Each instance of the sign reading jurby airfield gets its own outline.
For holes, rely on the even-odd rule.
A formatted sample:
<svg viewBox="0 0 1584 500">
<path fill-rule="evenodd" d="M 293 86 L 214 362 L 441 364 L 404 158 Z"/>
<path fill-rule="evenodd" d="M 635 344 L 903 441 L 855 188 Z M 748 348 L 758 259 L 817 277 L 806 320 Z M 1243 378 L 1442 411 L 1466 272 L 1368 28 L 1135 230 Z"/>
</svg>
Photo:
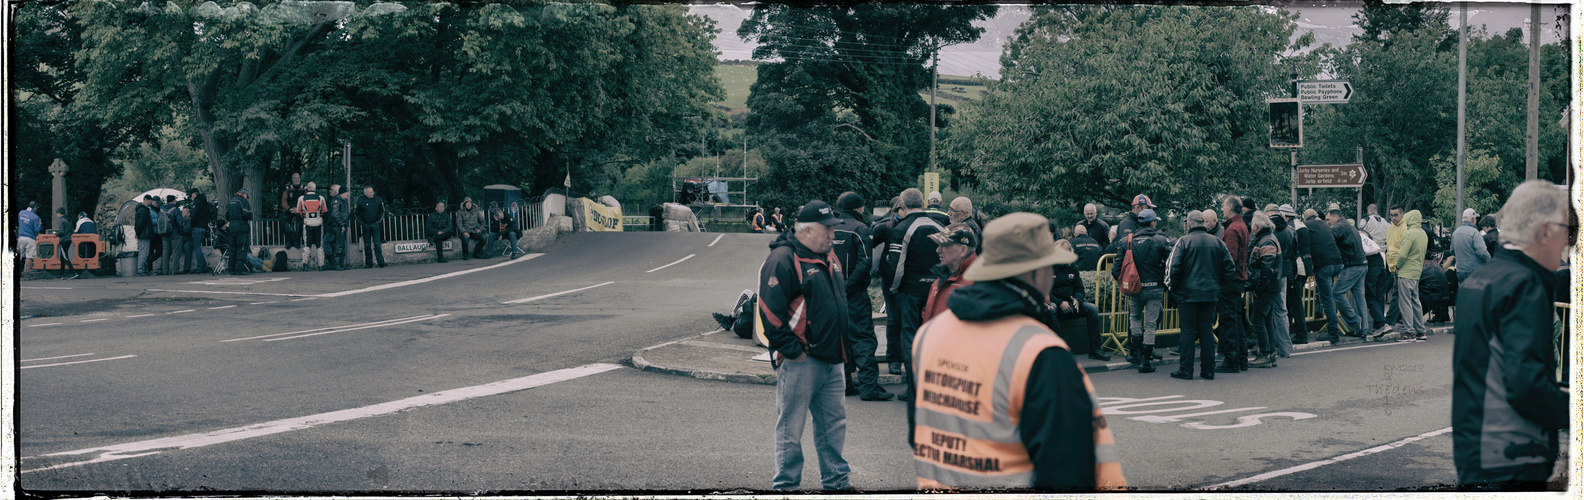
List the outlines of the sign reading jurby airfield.
<svg viewBox="0 0 1584 500">
<path fill-rule="evenodd" d="M 1304 165 L 1296 166 L 1295 188 L 1357 188 L 1362 186 L 1367 176 L 1367 172 L 1362 164 L 1340 164 L 1338 165 Z"/>
<path fill-rule="evenodd" d="M 1306 104 L 1341 103 L 1348 103 L 1353 92 L 1351 85 L 1347 80 L 1330 80 L 1326 81 L 1298 81 L 1298 98 L 1301 103 Z"/>
</svg>

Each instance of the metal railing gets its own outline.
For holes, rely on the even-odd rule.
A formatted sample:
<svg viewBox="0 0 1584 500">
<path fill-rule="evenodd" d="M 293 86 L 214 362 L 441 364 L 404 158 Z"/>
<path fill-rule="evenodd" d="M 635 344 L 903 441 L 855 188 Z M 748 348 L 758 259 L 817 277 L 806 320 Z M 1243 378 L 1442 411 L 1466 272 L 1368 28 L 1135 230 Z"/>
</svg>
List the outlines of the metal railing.
<svg viewBox="0 0 1584 500">
<path fill-rule="evenodd" d="M 410 212 L 402 215 L 387 214 L 380 223 L 383 241 L 404 241 L 425 239 L 425 225 L 428 219 L 428 213 L 409 213 L 414 210 L 396 210 L 395 212 Z M 288 235 L 285 230 L 283 221 L 278 218 L 249 221 L 250 235 L 250 246 L 285 246 Z M 542 217 L 543 209 L 542 200 L 534 203 L 520 202 L 514 209 L 516 215 L 512 216 L 519 230 L 524 231 L 543 225 Z M 351 225 L 351 243 L 360 243 L 363 236 L 363 228 L 354 218 Z M 205 233 L 203 245 L 210 246 L 214 245 L 215 232 L 212 227 Z M 108 229 L 101 231 L 101 238 L 108 238 Z M 485 207 L 487 224 L 489 219 L 490 207 Z M 299 237 L 307 231 L 299 230 Z"/>
</svg>

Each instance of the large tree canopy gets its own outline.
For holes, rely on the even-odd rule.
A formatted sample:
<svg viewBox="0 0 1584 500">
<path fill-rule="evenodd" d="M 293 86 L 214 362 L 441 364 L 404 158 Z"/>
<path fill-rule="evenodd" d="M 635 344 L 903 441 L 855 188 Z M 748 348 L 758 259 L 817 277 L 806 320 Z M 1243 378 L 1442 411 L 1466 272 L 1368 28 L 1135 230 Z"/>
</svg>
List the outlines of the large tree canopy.
<svg viewBox="0 0 1584 500">
<path fill-rule="evenodd" d="M 1264 100 L 1287 95 L 1288 64 L 1300 62 L 1302 71 L 1313 74 L 1313 59 L 1284 59 L 1282 54 L 1308 43 L 1308 35 L 1293 41 L 1294 15 L 1259 7 L 1104 6 L 1039 6 L 1005 51 L 1003 79 L 981 102 L 966 107 L 944 147 L 951 164 L 978 181 L 983 192 L 1040 207 L 1058 207 L 1094 200 L 1125 207 L 1133 195 L 1147 192 L 1157 204 L 1182 210 L 1209 207 L 1218 193 L 1252 194 L 1264 201 L 1283 193 L 1286 156 L 1268 147 Z"/>
<path fill-rule="evenodd" d="M 983 31 L 971 23 L 995 16 L 995 5 L 966 6 L 868 3 L 803 9 L 782 4 L 761 4 L 737 32 L 743 39 L 759 43 L 753 58 L 781 60 L 758 66 L 758 78 L 748 99 L 748 130 L 763 145 L 770 172 L 755 188 L 755 197 L 770 205 L 796 206 L 814 197 L 833 201 L 837 194 L 851 189 L 871 200 L 887 199 L 911 184 L 929 162 L 930 107 L 918 93 L 930 87 L 929 61 L 939 46 L 976 41 Z"/>
</svg>

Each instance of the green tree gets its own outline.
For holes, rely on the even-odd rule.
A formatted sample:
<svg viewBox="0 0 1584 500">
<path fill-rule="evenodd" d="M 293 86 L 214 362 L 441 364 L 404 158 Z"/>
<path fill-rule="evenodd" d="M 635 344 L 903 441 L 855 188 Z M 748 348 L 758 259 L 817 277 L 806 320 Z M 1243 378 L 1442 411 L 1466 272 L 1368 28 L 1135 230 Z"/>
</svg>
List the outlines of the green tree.
<svg viewBox="0 0 1584 500">
<path fill-rule="evenodd" d="M 1157 204 L 1180 210 L 1207 207 L 1222 193 L 1250 194 L 1261 200 L 1276 198 L 1286 185 L 1286 156 L 1268 147 L 1264 100 L 1286 95 L 1287 63 L 1299 62 L 1311 75 L 1316 66 L 1312 58 L 1283 59 L 1282 54 L 1311 43 L 1308 34 L 1290 42 L 1295 29 L 1294 14 L 1266 9 L 1139 6 L 1040 6 L 1019 30 L 1003 56 L 1004 79 L 978 103 L 964 107 L 943 152 L 989 195 L 1028 202 L 1035 210 L 1055 214 L 1065 205 L 1097 200 L 1124 207 L 1135 193 L 1149 193 Z"/>
<path fill-rule="evenodd" d="M 750 112 L 746 123 L 755 143 L 768 148 L 764 155 L 771 170 L 764 181 L 755 186 L 757 200 L 792 207 L 813 197 L 830 198 L 845 190 L 855 190 L 870 200 L 887 199 L 914 182 L 915 177 L 928 165 L 930 107 L 918 93 L 930 87 L 929 61 L 939 46 L 976 41 L 983 31 L 971 23 L 995 16 L 997 6 L 945 6 L 921 4 L 864 4 L 809 8 L 763 3 L 737 32 L 743 39 L 759 43 L 753 58 L 782 60 L 757 66 L 758 77 L 747 101 Z M 832 168 L 832 175 L 819 176 L 816 168 Z"/>
</svg>

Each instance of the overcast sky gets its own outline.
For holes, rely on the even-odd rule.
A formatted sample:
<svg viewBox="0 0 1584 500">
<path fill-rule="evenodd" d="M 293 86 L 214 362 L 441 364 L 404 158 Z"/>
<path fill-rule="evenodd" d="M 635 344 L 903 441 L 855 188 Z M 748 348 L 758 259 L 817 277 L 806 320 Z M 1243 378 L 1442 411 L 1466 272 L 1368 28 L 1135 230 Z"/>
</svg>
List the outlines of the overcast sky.
<svg viewBox="0 0 1584 500">
<path fill-rule="evenodd" d="M 952 46 L 941 49 L 941 74 L 956 75 L 981 75 L 999 79 L 999 58 L 1005 41 L 1015 29 L 1029 18 L 1031 10 L 1028 5 L 1003 5 L 996 17 L 975 24 L 987 30 L 977 43 Z M 1298 11 L 1301 17 L 1298 21 L 1299 34 L 1309 29 L 1315 33 L 1317 42 L 1344 45 L 1361 30 L 1353 24 L 1352 18 L 1361 4 L 1353 1 L 1321 4 L 1289 5 L 1288 9 Z M 715 44 L 722 60 L 751 59 L 753 46 L 736 37 L 736 29 L 751 13 L 750 9 L 728 4 L 692 5 L 689 11 L 713 18 L 722 31 Z M 1469 23 L 1472 29 L 1485 25 L 1490 34 L 1500 34 L 1513 27 L 1522 29 L 1531 12 L 1529 4 L 1497 3 L 1469 4 Z M 1541 7 L 1542 43 L 1555 43 L 1560 37 L 1553 26 L 1557 16 L 1567 5 L 1546 5 Z M 1457 28 L 1459 13 L 1458 4 L 1449 4 L 1451 25 Z"/>
</svg>

